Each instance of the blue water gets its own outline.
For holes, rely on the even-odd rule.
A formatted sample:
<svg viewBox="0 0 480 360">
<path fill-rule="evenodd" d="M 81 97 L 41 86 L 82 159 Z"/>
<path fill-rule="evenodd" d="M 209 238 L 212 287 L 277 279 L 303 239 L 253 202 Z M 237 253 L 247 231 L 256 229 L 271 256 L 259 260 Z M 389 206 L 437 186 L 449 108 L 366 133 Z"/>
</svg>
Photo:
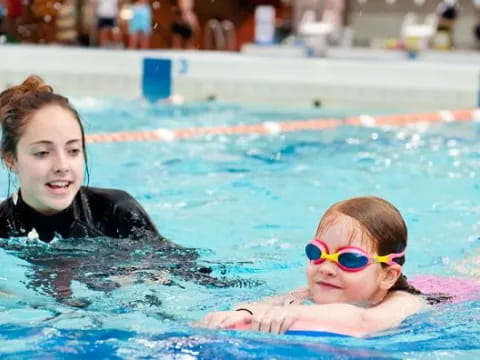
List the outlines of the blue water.
<svg viewBox="0 0 480 360">
<path fill-rule="evenodd" d="M 0 251 L 0 357 L 8 359 L 33 358 L 72 359 L 81 357 L 120 359 L 165 358 L 169 359 L 252 358 L 285 359 L 293 358 L 400 359 L 474 358 L 480 354 L 480 333 L 479 302 L 475 300 L 441 307 L 409 318 L 401 327 L 368 339 L 325 337 L 315 338 L 199 330 L 188 325 L 210 311 L 228 308 L 236 303 L 287 291 L 305 283 L 303 246 L 313 235 L 321 214 L 334 202 L 351 196 L 372 195 L 384 197 L 396 205 L 404 215 L 409 229 L 409 250 L 404 271 L 407 275 L 426 274 L 457 276 L 456 262 L 479 251 L 480 239 L 479 171 L 480 167 L 480 127 L 476 122 L 390 129 L 345 127 L 321 132 L 303 132 L 269 136 L 221 136 L 173 142 L 101 143 L 89 144 L 90 186 L 123 188 L 135 196 L 149 212 L 163 235 L 184 246 L 200 249 L 200 263 L 213 267 L 213 276 L 236 284 L 225 288 L 204 286 L 168 274 L 168 259 L 160 259 L 151 248 L 134 249 L 135 245 L 104 239 L 77 241 L 63 240 L 49 246 L 12 238 L 9 244 L 22 250 Z M 344 116 L 356 113 L 338 109 L 264 108 L 212 103 L 189 104 L 181 107 L 86 99 L 77 102 L 88 133 L 161 128 L 177 128 Z M 61 303 L 53 299 L 36 277 L 41 271 L 57 279 L 70 271 L 82 274 L 72 285 L 74 303 Z M 0 189 L 7 189 L 7 173 L 0 173 Z M 35 265 L 28 261 L 28 256 L 43 259 L 44 263 Z M 56 271 L 47 270 L 62 261 Z"/>
</svg>

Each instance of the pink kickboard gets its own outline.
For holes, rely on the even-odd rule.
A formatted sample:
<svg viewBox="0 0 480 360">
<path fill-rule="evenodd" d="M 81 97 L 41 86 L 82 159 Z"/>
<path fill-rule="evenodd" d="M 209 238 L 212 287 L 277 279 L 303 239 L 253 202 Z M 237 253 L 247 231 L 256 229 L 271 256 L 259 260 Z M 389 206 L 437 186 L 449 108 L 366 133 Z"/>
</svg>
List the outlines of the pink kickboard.
<svg viewBox="0 0 480 360">
<path fill-rule="evenodd" d="M 445 277 L 430 275 L 418 275 L 409 279 L 409 283 L 419 290 L 424 294 L 444 294 L 452 296 L 452 302 L 456 303 L 480 298 L 480 281 L 467 278 Z"/>
</svg>

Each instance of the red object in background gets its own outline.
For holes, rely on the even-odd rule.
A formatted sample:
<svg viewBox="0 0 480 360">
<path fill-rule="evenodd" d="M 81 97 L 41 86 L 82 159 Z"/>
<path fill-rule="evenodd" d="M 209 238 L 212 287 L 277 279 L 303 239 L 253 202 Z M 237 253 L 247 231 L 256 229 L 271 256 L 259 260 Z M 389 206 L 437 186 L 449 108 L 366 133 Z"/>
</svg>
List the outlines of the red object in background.
<svg viewBox="0 0 480 360">
<path fill-rule="evenodd" d="M 12 19 L 18 17 L 22 15 L 22 0 L 7 0 L 7 17 Z"/>
</svg>

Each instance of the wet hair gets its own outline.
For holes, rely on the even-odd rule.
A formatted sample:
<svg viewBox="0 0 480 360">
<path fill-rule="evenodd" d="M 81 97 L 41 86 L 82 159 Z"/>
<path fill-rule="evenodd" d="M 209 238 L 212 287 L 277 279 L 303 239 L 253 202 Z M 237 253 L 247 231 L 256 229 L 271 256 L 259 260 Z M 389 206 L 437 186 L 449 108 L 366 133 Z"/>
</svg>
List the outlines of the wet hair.
<svg viewBox="0 0 480 360">
<path fill-rule="evenodd" d="M 358 197 L 345 200 L 332 205 L 324 214 L 317 229 L 317 234 L 322 232 L 326 227 L 331 225 L 339 215 L 345 215 L 357 222 L 362 233 L 362 238 L 367 237 L 372 241 L 373 249 L 380 255 L 384 255 L 392 253 L 400 253 L 406 249 L 408 236 L 406 224 L 400 212 L 390 203 L 383 199 L 376 197 Z M 388 291 L 399 290 L 406 291 L 413 294 L 420 294 L 421 292 L 409 284 L 405 275 L 401 274 L 396 282 Z M 405 255 L 392 260 L 403 266 L 405 260 Z M 381 266 L 388 266 L 385 263 Z"/>
<path fill-rule="evenodd" d="M 44 82 L 39 76 L 31 75 L 24 80 L 22 84 L 10 87 L 0 93 L 0 121 L 2 129 L 1 146 L 1 155 L 4 163 L 6 159 L 15 160 L 17 156 L 17 146 L 19 141 L 23 134 L 28 123 L 37 111 L 47 106 L 54 105 L 58 106 L 71 113 L 77 121 L 80 127 L 83 153 L 85 161 L 87 180 L 89 175 L 88 171 L 84 129 L 78 113 L 67 98 L 54 92 L 52 87 Z"/>
</svg>

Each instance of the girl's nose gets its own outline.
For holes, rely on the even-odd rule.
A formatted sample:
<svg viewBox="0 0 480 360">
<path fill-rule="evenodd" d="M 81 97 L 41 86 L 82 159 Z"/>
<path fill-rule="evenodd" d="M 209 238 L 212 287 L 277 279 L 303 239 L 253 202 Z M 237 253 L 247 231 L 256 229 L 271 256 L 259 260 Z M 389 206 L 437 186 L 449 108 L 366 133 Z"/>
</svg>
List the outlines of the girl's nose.
<svg viewBox="0 0 480 360">
<path fill-rule="evenodd" d="M 338 269 L 337 265 L 332 261 L 328 260 L 326 260 L 320 264 L 316 265 L 316 270 L 322 273 L 327 276 L 333 276 L 337 273 L 336 272 Z"/>
</svg>

